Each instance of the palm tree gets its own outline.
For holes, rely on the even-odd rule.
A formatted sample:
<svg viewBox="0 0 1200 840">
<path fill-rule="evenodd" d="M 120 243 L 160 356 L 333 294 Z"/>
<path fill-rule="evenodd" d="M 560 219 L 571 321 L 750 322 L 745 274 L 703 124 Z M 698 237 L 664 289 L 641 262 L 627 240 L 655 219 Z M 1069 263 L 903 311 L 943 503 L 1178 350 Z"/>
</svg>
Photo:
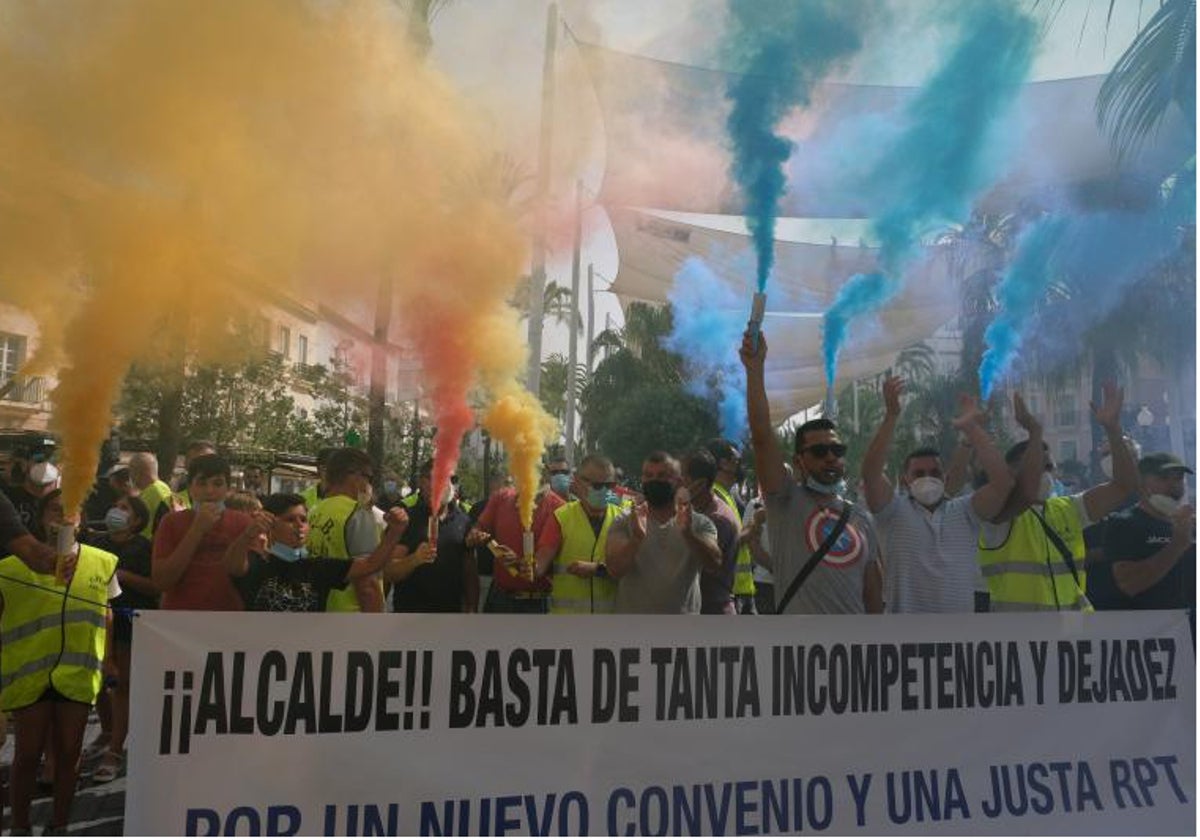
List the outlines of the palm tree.
<svg viewBox="0 0 1200 840">
<path fill-rule="evenodd" d="M 1119 158 L 1135 152 L 1151 132 L 1160 124 L 1172 105 L 1179 107 L 1188 126 L 1195 124 L 1196 0 L 1163 0 L 1159 8 L 1117 62 L 1100 89 L 1096 104 L 1099 123 L 1108 131 Z"/>
<path fill-rule="evenodd" d="M 570 325 L 572 320 L 571 289 L 551 281 L 544 286 L 543 297 L 543 314 L 552 317 L 557 323 Z M 520 279 L 509 302 L 520 314 L 522 320 L 528 319 L 530 312 L 529 297 L 531 285 L 531 278 L 526 274 Z M 574 314 L 574 329 L 583 330 L 583 321 L 577 310 Z"/>
</svg>

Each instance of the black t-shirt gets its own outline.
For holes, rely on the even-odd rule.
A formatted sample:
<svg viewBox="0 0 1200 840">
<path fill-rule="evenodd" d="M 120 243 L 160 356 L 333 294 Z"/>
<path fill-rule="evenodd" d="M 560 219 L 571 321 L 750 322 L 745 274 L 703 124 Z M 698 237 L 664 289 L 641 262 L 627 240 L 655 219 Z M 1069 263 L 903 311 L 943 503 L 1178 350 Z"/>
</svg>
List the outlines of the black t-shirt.
<svg viewBox="0 0 1200 840">
<path fill-rule="evenodd" d="M 1124 561 L 1140 561 L 1157 554 L 1171 541 L 1172 523 L 1154 516 L 1136 506 L 1112 516 L 1107 521 L 1102 562 L 1089 571 L 1089 585 L 1094 574 L 1102 576 L 1097 582 L 1096 591 L 1099 601 L 1093 604 L 1099 609 L 1195 609 L 1195 546 L 1186 551 L 1160 581 L 1142 593 L 1131 597 L 1122 592 L 1112 579 L 1112 563 Z"/>
<path fill-rule="evenodd" d="M 4 492 L 0 492 L 0 549 L 7 554 L 9 550 L 9 543 L 29 532 L 23 524 L 18 511 L 9 498 Z"/>
<path fill-rule="evenodd" d="M 348 576 L 353 560 L 345 559 L 307 557 L 293 562 L 282 560 L 272 554 L 262 555 L 250 552 L 248 574 L 232 580 L 242 597 L 247 610 L 278 612 L 324 612 L 330 590 L 345 588 L 348 584 Z"/>
<path fill-rule="evenodd" d="M 455 504 L 451 504 L 446 518 L 439 523 L 436 559 L 431 563 L 419 566 L 407 580 L 397 583 L 393 589 L 393 607 L 395 612 L 417 612 L 456 613 L 462 610 L 464 591 L 464 562 L 468 551 L 465 541 L 470 525 L 469 517 Z M 410 523 L 402 538 L 402 544 L 412 553 L 427 539 L 430 510 L 424 499 L 419 499 L 408 511 Z"/>
<path fill-rule="evenodd" d="M 118 559 L 118 568 L 148 578 L 152 576 L 151 562 L 152 546 L 150 540 L 140 534 L 136 534 L 124 543 L 115 543 L 105 534 L 93 539 L 91 544 L 100 549 L 116 555 Z M 145 594 L 136 591 L 131 587 L 122 587 L 122 594 L 112 601 L 113 606 L 134 609 L 157 609 L 159 597 Z"/>
</svg>

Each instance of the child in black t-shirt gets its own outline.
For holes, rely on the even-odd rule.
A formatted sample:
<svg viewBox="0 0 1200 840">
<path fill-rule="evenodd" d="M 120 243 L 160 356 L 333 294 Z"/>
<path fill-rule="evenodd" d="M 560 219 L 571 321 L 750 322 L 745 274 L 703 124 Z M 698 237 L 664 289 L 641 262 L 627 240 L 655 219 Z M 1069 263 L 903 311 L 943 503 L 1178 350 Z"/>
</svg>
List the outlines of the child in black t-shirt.
<svg viewBox="0 0 1200 840">
<path fill-rule="evenodd" d="M 357 560 L 308 557 L 304 548 L 309 529 L 307 507 L 300 495 L 280 493 L 268 497 L 245 530 L 230 546 L 225 555 L 226 570 L 233 577 L 248 610 L 282 612 L 323 612 L 329 592 L 352 584 L 373 585 L 370 578 L 385 566 L 408 525 L 408 517 L 403 508 L 393 508 L 384 516 L 387 526 L 379 545 L 370 556 Z M 264 535 L 268 537 L 268 548 L 265 555 L 252 551 L 251 544 Z"/>
</svg>

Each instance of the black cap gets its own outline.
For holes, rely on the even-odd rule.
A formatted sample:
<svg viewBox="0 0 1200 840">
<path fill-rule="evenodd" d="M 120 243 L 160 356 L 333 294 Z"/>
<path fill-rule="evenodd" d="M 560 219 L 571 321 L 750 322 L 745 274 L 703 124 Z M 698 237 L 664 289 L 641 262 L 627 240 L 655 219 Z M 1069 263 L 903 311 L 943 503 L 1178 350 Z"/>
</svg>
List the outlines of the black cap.
<svg viewBox="0 0 1200 840">
<path fill-rule="evenodd" d="M 1175 470 L 1179 470 L 1191 474 L 1195 472 L 1170 452 L 1155 452 L 1143 456 L 1138 462 L 1139 473 L 1143 475 L 1160 475 Z"/>
</svg>

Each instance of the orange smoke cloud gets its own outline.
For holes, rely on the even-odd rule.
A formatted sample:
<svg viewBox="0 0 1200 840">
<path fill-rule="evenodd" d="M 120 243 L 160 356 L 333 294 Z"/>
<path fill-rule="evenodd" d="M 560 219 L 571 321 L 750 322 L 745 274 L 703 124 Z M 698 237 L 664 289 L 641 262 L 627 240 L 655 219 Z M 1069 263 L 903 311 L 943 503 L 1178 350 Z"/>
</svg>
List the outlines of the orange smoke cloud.
<svg viewBox="0 0 1200 840">
<path fill-rule="evenodd" d="M 0 292 L 38 318 L 42 341 L 37 364 L 59 367 L 53 422 L 63 441 L 65 504 L 74 509 L 89 490 L 120 384 L 131 363 L 160 361 L 164 349 L 152 338 L 169 323 L 186 338 L 188 363 L 205 364 L 241 351 L 228 337 L 230 320 L 253 311 L 267 294 L 282 293 L 340 303 L 373 300 L 379 277 L 393 277 L 404 327 L 416 337 L 439 424 L 437 476 L 453 471 L 460 438 L 472 423 L 465 396 L 473 383 L 509 383 L 520 367 L 519 331 L 503 336 L 516 346 L 499 353 L 479 338 L 500 336 L 483 313 L 502 310 L 520 271 L 524 242 L 502 202 L 463 177 L 488 165 L 488 135 L 473 119 L 474 110 L 408 48 L 402 12 L 389 3 L 325 3 L 283 0 L 110 0 L 72 4 L 7 4 L 0 13 L 0 74 L 12 81 L 0 93 Z"/>
</svg>

